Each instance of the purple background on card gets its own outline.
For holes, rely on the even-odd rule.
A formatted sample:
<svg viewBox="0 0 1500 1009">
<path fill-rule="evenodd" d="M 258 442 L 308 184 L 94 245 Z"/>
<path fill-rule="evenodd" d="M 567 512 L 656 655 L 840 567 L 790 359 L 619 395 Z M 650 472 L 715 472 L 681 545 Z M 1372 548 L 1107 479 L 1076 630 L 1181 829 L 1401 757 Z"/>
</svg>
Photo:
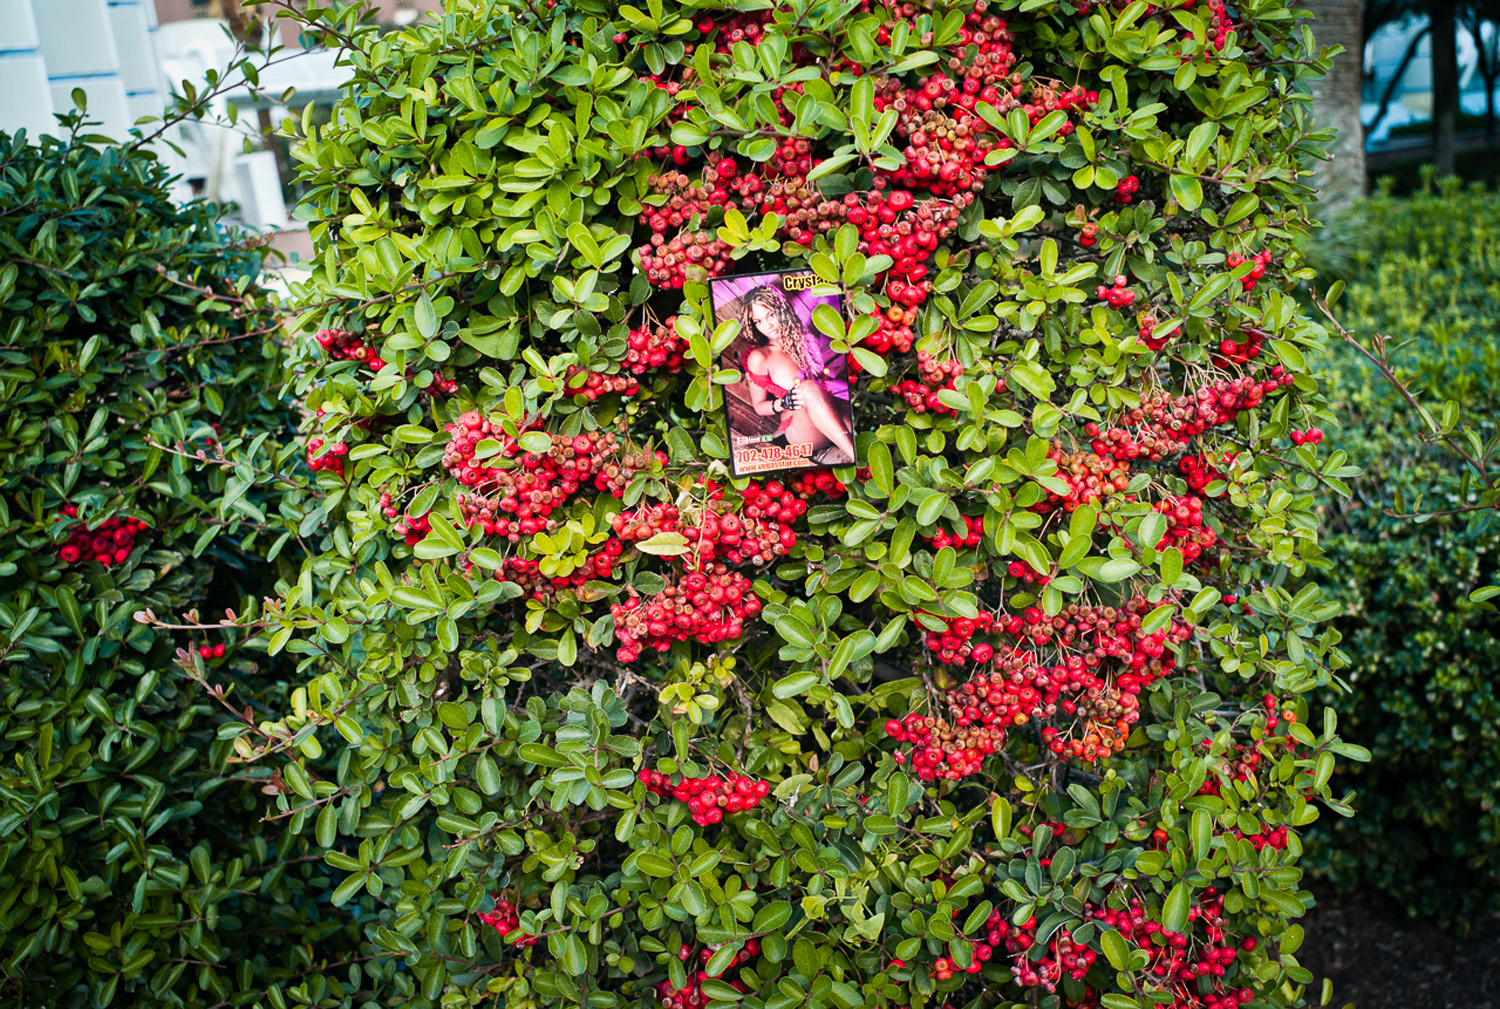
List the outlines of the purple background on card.
<svg viewBox="0 0 1500 1009">
<path fill-rule="evenodd" d="M 785 292 L 794 311 L 811 338 L 808 342 L 810 355 L 820 369 L 826 367 L 835 356 L 828 338 L 815 328 L 811 320 L 814 309 L 820 304 L 826 304 L 841 312 L 841 299 L 839 295 L 812 296 L 806 291 Z M 770 284 L 779 286 L 782 273 L 767 273 L 714 279 L 710 281 L 713 303 L 716 313 L 725 306 L 756 288 Z M 825 387 L 828 392 L 846 399 L 850 398 L 847 381 L 827 380 Z M 795 271 L 800 276 L 804 271 Z"/>
</svg>

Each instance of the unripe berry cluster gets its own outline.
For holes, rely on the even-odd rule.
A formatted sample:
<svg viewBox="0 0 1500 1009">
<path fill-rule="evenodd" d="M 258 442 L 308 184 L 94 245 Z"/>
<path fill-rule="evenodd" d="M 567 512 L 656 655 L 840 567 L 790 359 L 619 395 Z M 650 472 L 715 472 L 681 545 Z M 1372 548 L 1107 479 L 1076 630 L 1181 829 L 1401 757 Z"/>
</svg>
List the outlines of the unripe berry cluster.
<svg viewBox="0 0 1500 1009">
<path fill-rule="evenodd" d="M 687 804 L 696 824 L 703 826 L 720 822 L 725 815 L 743 811 L 754 807 L 770 793 L 769 783 L 734 774 L 724 779 L 714 776 L 695 778 L 683 777 L 674 784 L 669 776 L 658 771 L 643 768 L 637 776 L 650 792 L 664 798 L 669 797 Z"/>
</svg>

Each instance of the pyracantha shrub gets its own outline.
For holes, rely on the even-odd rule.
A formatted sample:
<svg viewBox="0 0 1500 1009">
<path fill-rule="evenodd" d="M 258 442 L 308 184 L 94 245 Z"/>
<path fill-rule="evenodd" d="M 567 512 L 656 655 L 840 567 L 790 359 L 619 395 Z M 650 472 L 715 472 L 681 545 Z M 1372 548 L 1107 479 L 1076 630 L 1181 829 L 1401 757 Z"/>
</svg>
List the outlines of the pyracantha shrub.
<svg viewBox="0 0 1500 1009">
<path fill-rule="evenodd" d="M 238 1003 L 242 994 L 307 972 L 311 945 L 332 956 L 342 925 L 313 912 L 315 894 L 327 885 L 327 869 L 306 857 L 313 841 L 262 820 L 271 768 L 233 766 L 233 745 L 218 729 L 284 704 L 288 691 L 234 617 L 250 614 L 291 534 L 281 527 L 300 513 L 266 477 L 279 469 L 278 451 L 295 452 L 291 414 L 276 394 L 283 380 L 273 298 L 258 285 L 264 251 L 220 225 L 218 207 L 175 203 L 167 169 L 145 148 L 97 146 L 76 116 L 71 134 L 37 143 L 0 134 L 0 558 L 0 993 L 11 1006 L 203 1006 Z M 202 620 L 178 616 L 198 606 Z"/>
<path fill-rule="evenodd" d="M 1317 487 L 1349 469 L 1328 447 L 1288 440 L 1328 416 L 1313 371 L 1326 339 L 1287 292 L 1307 275 L 1296 248 L 1308 225 L 1302 157 L 1318 151 L 1304 79 L 1326 65 L 1286 4 L 806 3 L 721 7 L 451 0 L 441 18 L 382 35 L 328 11 L 308 26 L 343 45 L 351 79 L 331 123 L 296 133 L 315 257 L 300 298 L 298 389 L 315 415 L 305 435 L 341 452 L 317 473 L 319 512 L 300 527 L 313 556 L 282 602 L 270 645 L 301 657 L 309 691 L 278 731 L 320 738 L 336 770 L 272 760 L 292 786 L 275 805 L 313 831 L 339 876 L 328 903 L 364 928 L 369 961 L 281 995 L 319 1004 L 569 1006 L 856 1006 L 1284 1007 L 1302 1002 L 1300 832 L 1321 813 L 1338 754 L 1358 755 L 1303 698 L 1343 666 L 1316 587 L 1293 595 L 1282 584 L 1319 561 Z M 707 279 L 781 267 L 809 268 L 844 304 L 814 319 L 856 373 L 857 466 L 732 480 L 721 390 L 739 374 L 719 363 L 738 323 L 710 324 Z M 357 340 L 385 366 L 331 358 Z"/>
<path fill-rule="evenodd" d="M 1471 602 L 1470 593 L 1500 580 L 1500 491 L 1468 464 L 1423 439 L 1423 426 L 1402 394 L 1359 351 L 1341 345 L 1332 362 L 1330 387 L 1349 445 L 1357 444 L 1362 473 L 1348 498 L 1330 497 L 1329 571 L 1317 577 L 1342 609 L 1337 619 L 1352 659 L 1346 729 L 1374 754 L 1369 764 L 1341 771 L 1334 781 L 1357 791 L 1358 818 L 1321 823 L 1314 833 L 1313 862 L 1341 886 L 1379 889 L 1414 916 L 1466 932 L 1500 906 L 1500 697 L 1491 671 L 1500 663 L 1500 620 L 1493 602 Z M 1481 446 L 1493 449 L 1500 412 L 1500 362 L 1492 338 L 1500 313 L 1496 264 L 1482 252 L 1500 228 L 1500 196 L 1480 189 L 1463 189 L 1456 179 L 1401 200 L 1378 194 L 1338 221 L 1317 249 L 1347 280 L 1346 293 L 1332 311 L 1366 346 L 1382 335 L 1396 376 L 1446 425 L 1454 415 L 1439 406 L 1450 400 L 1478 420 Z"/>
</svg>

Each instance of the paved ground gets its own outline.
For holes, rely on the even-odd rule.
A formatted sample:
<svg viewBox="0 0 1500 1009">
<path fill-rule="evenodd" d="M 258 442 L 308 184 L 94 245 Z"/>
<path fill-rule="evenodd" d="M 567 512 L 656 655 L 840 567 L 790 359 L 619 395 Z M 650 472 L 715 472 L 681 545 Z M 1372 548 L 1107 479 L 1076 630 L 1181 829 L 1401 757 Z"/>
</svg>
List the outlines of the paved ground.
<svg viewBox="0 0 1500 1009">
<path fill-rule="evenodd" d="M 1320 905 L 1303 921 L 1308 939 L 1299 954 L 1300 961 L 1320 979 L 1327 976 L 1334 984 L 1330 1005 L 1337 1009 L 1352 1003 L 1359 1009 L 1500 1009 L 1500 926 L 1476 930 L 1474 937 L 1461 941 L 1393 913 L 1378 902 L 1351 895 L 1338 895 L 1315 889 Z"/>
</svg>

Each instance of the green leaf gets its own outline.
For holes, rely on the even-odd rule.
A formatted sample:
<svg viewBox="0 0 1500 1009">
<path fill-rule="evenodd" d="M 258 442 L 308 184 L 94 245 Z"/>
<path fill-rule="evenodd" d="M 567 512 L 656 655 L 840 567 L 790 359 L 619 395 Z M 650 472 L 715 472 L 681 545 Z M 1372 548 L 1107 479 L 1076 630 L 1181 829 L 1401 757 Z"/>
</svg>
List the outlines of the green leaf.
<svg viewBox="0 0 1500 1009">
<path fill-rule="evenodd" d="M 1183 934 L 1188 925 L 1190 908 L 1190 890 L 1186 881 L 1175 884 L 1163 903 L 1162 916 L 1162 926 L 1172 933 Z"/>
<path fill-rule="evenodd" d="M 1009 379 L 1039 400 L 1048 400 L 1057 387 L 1051 375 L 1033 363 L 1026 361 L 1019 361 L 1012 364 L 1009 374 Z"/>
<path fill-rule="evenodd" d="M 436 336 L 438 328 L 438 320 L 434 305 L 429 295 L 424 292 L 419 299 L 414 307 L 413 317 L 419 334 L 425 340 L 431 340 Z"/>
<path fill-rule="evenodd" d="M 772 687 L 773 694 L 778 698 L 785 699 L 800 695 L 821 682 L 821 677 L 811 672 L 801 672 L 791 674 L 778 680 Z"/>
<path fill-rule="evenodd" d="M 780 930 L 790 920 L 792 913 L 792 906 L 786 900 L 777 900 L 763 905 L 757 912 L 751 927 L 752 932 L 762 935 L 766 933 Z"/>
<path fill-rule="evenodd" d="M 1116 929 L 1111 928 L 1101 932 L 1099 937 L 1101 947 L 1109 964 L 1117 970 L 1122 971 L 1128 970 L 1129 958 L 1129 947 L 1126 941 Z"/>
</svg>

